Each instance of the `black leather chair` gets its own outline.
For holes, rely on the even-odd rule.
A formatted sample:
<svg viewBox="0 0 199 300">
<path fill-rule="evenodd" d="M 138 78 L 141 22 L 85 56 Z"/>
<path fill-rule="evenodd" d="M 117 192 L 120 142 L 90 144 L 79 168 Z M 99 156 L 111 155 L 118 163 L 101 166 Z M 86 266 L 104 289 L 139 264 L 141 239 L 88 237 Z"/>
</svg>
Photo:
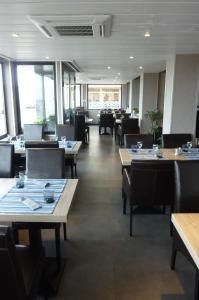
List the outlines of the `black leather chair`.
<svg viewBox="0 0 199 300">
<path fill-rule="evenodd" d="M 25 148 L 59 148 L 59 144 L 58 141 L 40 141 L 42 142 L 36 141 L 25 141 Z"/>
<path fill-rule="evenodd" d="M 103 127 L 104 129 L 104 133 L 107 133 L 107 128 L 110 128 L 111 132 L 112 136 L 113 135 L 114 121 L 113 114 L 111 113 L 105 113 L 100 115 L 99 124 L 99 135 L 103 134 L 102 133 L 101 131 Z"/>
<path fill-rule="evenodd" d="M 131 162 L 130 173 L 125 167 L 123 174 L 122 190 L 123 204 L 123 213 L 126 214 L 126 203 L 128 199 L 130 206 L 130 236 L 132 236 L 132 231 L 133 209 L 135 206 L 139 205 L 147 207 L 158 206 L 163 206 L 163 208 L 167 205 L 171 206 L 171 211 L 173 210 L 174 182 L 174 176 L 173 161 L 145 160 L 137 160 Z"/>
<path fill-rule="evenodd" d="M 75 115 L 75 140 L 78 141 L 82 141 L 83 145 L 84 144 L 89 142 L 90 133 L 89 126 L 86 125 L 85 120 L 85 116 L 83 115 Z"/>
<path fill-rule="evenodd" d="M 6 143 L 4 144 L 0 144 L 0 178 L 9 178 L 14 176 L 14 145 L 11 145 Z"/>
<path fill-rule="evenodd" d="M 67 141 L 75 141 L 75 127 L 74 125 L 64 124 L 58 124 L 56 127 L 56 135 L 59 141 L 61 140 L 61 136 L 65 136 Z M 65 156 L 65 164 L 66 166 L 70 166 L 71 170 L 71 178 L 74 178 L 74 172 L 76 177 L 77 175 L 77 163 L 74 156 L 68 155 L 69 156 Z M 74 171 L 75 169 L 75 173 Z"/>
<path fill-rule="evenodd" d="M 59 141 L 61 140 L 61 136 L 65 136 L 67 141 L 75 141 L 75 127 L 73 125 L 65 124 L 58 124 L 56 127 L 56 135 Z"/>
<path fill-rule="evenodd" d="M 124 134 L 139 134 L 139 130 L 138 119 L 122 119 L 121 124 L 122 125 L 118 127 L 118 131 L 117 134 L 119 139 L 119 143 L 121 147 L 122 146 L 124 142 Z"/>
<path fill-rule="evenodd" d="M 64 149 L 50 149 L 36 148 L 32 149 L 30 148 L 26 150 L 26 173 L 29 178 L 42 179 L 46 179 L 51 178 L 56 179 L 65 178 L 65 163 L 64 159 L 65 151 Z M 36 225 L 43 229 L 55 229 L 55 233 L 56 245 L 60 244 L 59 243 L 59 233 L 56 226 L 58 224 L 50 223 L 40 223 Z M 13 223 L 13 227 L 15 230 L 15 234 L 17 238 L 17 230 L 22 229 L 29 228 L 29 223 Z M 63 223 L 64 234 L 64 238 L 66 241 L 66 225 L 67 224 Z M 58 247 L 60 246 L 55 246 Z"/>
<path fill-rule="evenodd" d="M 24 140 L 27 141 L 31 140 L 31 141 L 35 140 L 40 141 L 38 140 L 42 140 L 43 136 L 43 125 L 37 124 L 24 124 Z"/>
<path fill-rule="evenodd" d="M 0 298 L 3 300 L 31 300 L 36 299 L 38 291 L 43 269 L 44 259 L 44 252 L 42 248 L 37 246 L 36 248 L 24 246 L 15 246 L 10 228 L 7 226 L 0 226 L 0 287 L 1 285 L 0 293 Z"/>
<path fill-rule="evenodd" d="M 192 141 L 192 135 L 190 134 L 180 134 L 176 133 L 178 134 L 162 134 L 162 144 L 163 148 L 175 148 L 180 147 L 185 144 L 189 141 Z"/>
<path fill-rule="evenodd" d="M 64 158 L 65 154 L 65 150 L 63 149 L 59 149 L 47 148 L 49 149 L 41 148 L 28 148 L 26 151 L 26 173 L 29 179 L 30 178 L 61 178 L 65 178 Z"/>
<path fill-rule="evenodd" d="M 142 148 L 152 148 L 154 142 L 153 139 L 153 135 L 149 134 L 124 134 L 124 147 L 127 148 L 131 148 L 131 145 L 136 145 L 138 141 L 142 141 L 143 143 Z"/>
<path fill-rule="evenodd" d="M 174 209 L 175 213 L 199 213 L 199 183 L 198 179 L 199 169 L 199 161 L 191 160 L 187 160 L 185 161 L 175 161 L 174 166 L 175 164 L 175 202 Z M 173 242 L 171 262 L 171 269 L 175 269 L 175 264 L 177 252 L 178 251 L 182 252 L 192 263 L 190 256 L 183 243 L 178 235 L 177 231 L 174 228 L 173 237 Z M 198 295 L 199 297 L 199 292 Z"/>
</svg>

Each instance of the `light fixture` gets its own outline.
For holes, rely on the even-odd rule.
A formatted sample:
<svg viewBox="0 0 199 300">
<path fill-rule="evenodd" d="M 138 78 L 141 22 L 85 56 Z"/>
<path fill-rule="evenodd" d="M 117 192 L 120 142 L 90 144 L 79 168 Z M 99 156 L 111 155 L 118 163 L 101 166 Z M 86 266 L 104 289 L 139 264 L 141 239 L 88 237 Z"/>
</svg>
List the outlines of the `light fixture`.
<svg viewBox="0 0 199 300">
<path fill-rule="evenodd" d="M 107 69 L 110 70 L 111 68 L 111 66 L 108 66 Z"/>
<path fill-rule="evenodd" d="M 144 33 L 144 37 L 151 37 L 151 33 L 148 31 Z"/>
<path fill-rule="evenodd" d="M 12 37 L 14 38 L 18 38 L 19 36 L 20 35 L 16 33 L 12 33 Z"/>
<path fill-rule="evenodd" d="M 117 74 L 119 77 L 121 75 L 119 71 Z"/>
<path fill-rule="evenodd" d="M 139 66 L 139 69 L 142 70 L 143 68 L 143 66 Z"/>
<path fill-rule="evenodd" d="M 47 56 L 46 55 L 45 59 L 49 59 L 51 57 Z"/>
<path fill-rule="evenodd" d="M 132 59 L 130 60 L 134 59 L 134 56 L 130 56 L 129 59 Z"/>
</svg>

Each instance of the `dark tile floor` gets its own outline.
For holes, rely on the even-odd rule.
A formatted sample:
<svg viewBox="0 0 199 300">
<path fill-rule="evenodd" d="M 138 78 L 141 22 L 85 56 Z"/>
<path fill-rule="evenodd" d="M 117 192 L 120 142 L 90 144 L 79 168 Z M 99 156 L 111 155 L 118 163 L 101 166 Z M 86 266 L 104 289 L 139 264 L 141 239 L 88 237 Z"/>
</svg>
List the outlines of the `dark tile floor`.
<svg viewBox="0 0 199 300">
<path fill-rule="evenodd" d="M 176 272 L 171 271 L 169 266 L 171 247 L 171 239 L 169 235 L 169 215 L 136 215 L 134 222 L 134 238 L 129 238 L 129 215 L 122 215 L 121 186 L 121 168 L 117 145 L 111 136 L 98 136 L 98 127 L 94 126 L 91 129 L 89 145 L 81 151 L 78 161 L 78 170 L 79 184 L 76 196 L 70 214 L 67 226 L 68 232 L 68 242 L 62 241 L 62 255 L 68 259 L 59 291 L 55 299 L 60 300 L 165 300 L 193 300 L 194 276 L 194 270 L 180 253 L 177 258 Z M 53 243 L 51 233 L 46 231 L 45 236 L 47 249 L 50 253 Z"/>
</svg>

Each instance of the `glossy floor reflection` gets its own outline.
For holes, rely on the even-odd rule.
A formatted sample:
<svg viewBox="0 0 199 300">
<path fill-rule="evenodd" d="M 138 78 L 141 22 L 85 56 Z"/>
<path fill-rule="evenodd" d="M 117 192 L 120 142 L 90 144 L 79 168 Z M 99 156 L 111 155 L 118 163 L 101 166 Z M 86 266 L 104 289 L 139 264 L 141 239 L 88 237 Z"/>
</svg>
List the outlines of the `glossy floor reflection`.
<svg viewBox="0 0 199 300">
<path fill-rule="evenodd" d="M 177 258 L 176 272 L 171 271 L 169 266 L 171 247 L 171 239 L 169 233 L 169 215 L 135 215 L 134 226 L 135 237 L 129 238 L 129 215 L 122 215 L 121 186 L 121 167 L 118 152 L 118 146 L 111 136 L 99 136 L 97 127 L 93 125 L 90 129 L 90 143 L 81 151 L 78 161 L 78 176 L 80 180 L 76 197 L 72 207 L 68 222 L 68 242 L 62 241 L 62 255 L 68 259 L 59 292 L 55 299 L 60 300 L 165 300 L 193 300 L 194 276 L 194 270 L 180 253 Z M 51 250 L 53 233 L 45 232 L 46 245 L 50 254 Z"/>
</svg>

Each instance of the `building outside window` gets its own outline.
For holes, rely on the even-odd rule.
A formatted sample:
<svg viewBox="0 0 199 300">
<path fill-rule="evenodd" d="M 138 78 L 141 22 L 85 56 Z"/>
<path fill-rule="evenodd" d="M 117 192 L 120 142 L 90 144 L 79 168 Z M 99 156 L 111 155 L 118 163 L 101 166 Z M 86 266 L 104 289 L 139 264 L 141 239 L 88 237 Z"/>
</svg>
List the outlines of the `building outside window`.
<svg viewBox="0 0 199 300">
<path fill-rule="evenodd" d="M 113 109 L 117 109 L 121 107 L 121 85 L 88 85 L 88 108 L 91 109 L 109 109 L 107 108 Z"/>
<path fill-rule="evenodd" d="M 21 129 L 24 124 L 44 124 L 44 132 L 54 132 L 55 130 L 56 119 L 55 102 L 55 77 L 54 64 L 37 64 L 17 64 L 16 68 L 17 74 L 18 95 L 19 103 Z"/>
<path fill-rule="evenodd" d="M 3 79 L 3 75 L 2 64 L 0 64 L 0 136 L 2 136 L 6 134 L 7 134 L 6 118 L 5 105 L 4 88 Z"/>
</svg>

